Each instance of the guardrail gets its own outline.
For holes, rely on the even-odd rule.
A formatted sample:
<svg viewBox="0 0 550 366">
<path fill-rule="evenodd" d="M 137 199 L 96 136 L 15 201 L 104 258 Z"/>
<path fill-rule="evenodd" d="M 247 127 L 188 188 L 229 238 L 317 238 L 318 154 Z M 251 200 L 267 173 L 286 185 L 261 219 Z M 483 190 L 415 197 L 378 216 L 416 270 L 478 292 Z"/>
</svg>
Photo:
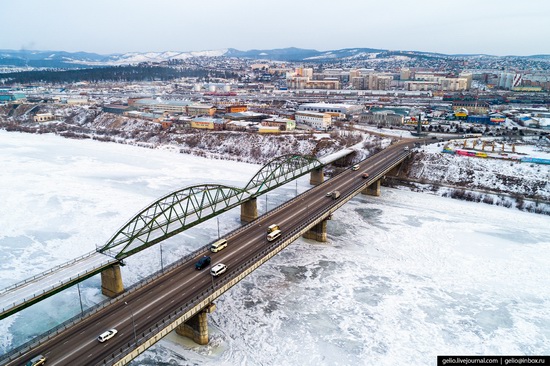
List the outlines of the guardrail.
<svg viewBox="0 0 550 366">
<path fill-rule="evenodd" d="M 323 220 L 358 194 L 365 189 L 366 184 L 362 181 L 357 187 L 337 200 L 333 200 L 329 207 L 314 210 L 307 220 L 297 228 L 285 233 L 278 239 L 267 244 L 266 248 L 236 268 L 232 269 L 222 278 L 217 280 L 214 286 L 196 296 L 186 304 L 179 307 L 165 319 L 149 328 L 148 332 L 142 332 L 135 342 L 129 342 L 127 347 L 122 348 L 110 358 L 103 361 L 102 365 L 111 365 L 122 359 L 133 350 L 139 347 L 166 328 L 167 320 L 169 325 L 181 318 L 189 318 L 202 309 L 198 309 L 194 314 L 186 314 L 210 296 L 214 296 L 209 302 L 218 297 L 235 284 L 233 284 L 219 294 L 215 293 L 247 271 L 251 272 L 294 241 L 308 230 Z M 63 331 L 84 319 L 89 317 L 115 302 L 121 301 L 127 296 L 152 282 L 167 272 L 208 251 L 210 243 L 186 255 L 179 260 L 154 273 L 128 288 L 124 293 L 112 299 L 108 299 L 94 306 L 40 335 L 39 339 L 30 341 L 18 347 L 3 355 L 4 359 L 0 362 L 0 366 L 9 362 L 58 335 Z M 300 197 L 320 189 L 319 185 L 300 194 L 259 217 L 263 218 L 268 217 L 288 206 Z M 378 180 L 410 154 L 408 152 L 394 158 L 383 172 L 369 178 L 366 183 Z M 255 224 L 255 220 L 228 233 L 225 237 L 230 237 L 242 231 Z"/>
<path fill-rule="evenodd" d="M 117 301 L 121 301 L 127 296 L 155 280 L 167 272 L 189 261 L 189 260 L 209 251 L 210 243 L 197 249 L 165 267 L 164 270 L 160 270 L 146 277 L 139 282 L 127 287 L 124 293 L 112 299 L 107 299 L 89 308 L 82 313 L 73 317 L 36 337 L 38 340 L 32 340 L 13 349 L 2 356 L 7 356 L 6 363 L 49 340 L 68 328 L 103 309 Z M 290 204 L 295 199 L 316 189 L 316 187 L 304 192 L 297 196 L 292 200 L 286 202 L 259 217 L 264 218 L 274 214 Z M 245 230 L 249 227 L 255 225 L 254 221 L 232 231 L 225 235 L 227 237 L 233 236 Z M 4 359 L 0 364 L 3 365 Z"/>
<path fill-rule="evenodd" d="M 89 277 L 98 273 L 100 269 L 110 266 L 118 260 L 111 260 L 100 265 L 96 265 L 75 276 L 70 277 L 59 282 L 55 285 L 50 286 L 38 293 L 34 293 L 29 297 L 12 303 L 11 306 L 3 307 L 0 313 L 0 319 L 4 318 L 6 314 L 10 314 L 18 309 L 23 305 L 30 302 L 34 302 L 48 294 L 55 293 L 71 284 L 76 282 L 81 279 Z M 12 287 L 11 290 L 22 287 L 27 284 L 33 281 L 29 279 L 25 282 L 19 283 L 17 287 Z M 84 258 L 85 257 L 75 260 L 70 263 L 74 263 Z M 9 289 L 4 294 L 0 294 L 0 297 L 9 293 Z M 46 276 L 37 275 L 35 279 L 40 277 L 42 278 Z M 55 266 L 52 271 L 56 270 Z"/>
<path fill-rule="evenodd" d="M 186 314 L 207 298 L 210 303 L 235 284 L 233 284 L 210 300 L 208 296 L 213 296 L 218 291 L 237 279 L 245 272 L 250 271 L 258 267 L 298 238 L 315 225 L 322 221 L 336 210 L 365 189 L 365 183 L 358 183 L 356 188 L 344 195 L 338 200 L 334 200 L 328 209 L 325 207 L 316 209 L 302 225 L 284 234 L 277 240 L 267 243 L 266 248 L 238 267 L 230 271 L 210 289 L 203 291 L 190 302 L 176 310 L 166 318 L 152 327 L 150 327 L 148 332 L 142 332 L 139 337 L 133 344 L 129 343 L 127 347 L 122 348 L 110 358 L 103 361 L 103 365 L 112 365 L 118 362 L 122 365 L 126 364 L 123 359 L 150 340 L 160 334 L 169 332 L 184 321 L 183 318 L 187 319 L 196 314 Z M 378 180 L 410 154 L 408 152 L 393 159 L 387 167 L 373 178 L 368 181 L 370 182 Z M 265 216 L 279 210 L 299 197 L 289 201 L 266 214 Z M 305 194 L 312 191 L 317 187 L 315 187 L 301 194 Z M 167 322 L 173 322 L 172 326 L 167 326 Z M 157 341 L 155 340 L 144 349 L 149 347 Z"/>
<path fill-rule="evenodd" d="M 61 268 L 66 267 L 82 259 L 93 255 L 97 251 L 92 251 L 81 256 L 64 263 L 56 266 L 50 269 L 35 275 L 29 278 L 11 285 L 1 290 L 0 291 L 0 297 L 4 293 L 16 288 L 21 287 L 38 278 L 43 277 L 48 274 Z"/>
<path fill-rule="evenodd" d="M 168 328 L 172 329 L 183 322 L 182 318 L 188 319 L 197 313 L 200 309 L 193 313 L 189 313 L 200 304 L 206 300 L 210 302 L 225 292 L 240 280 L 239 277 L 248 275 L 253 270 L 275 255 L 295 240 L 312 227 L 332 213 L 332 208 L 344 204 L 340 202 L 335 202 L 328 211 L 324 208 L 318 209 L 310 216 L 308 220 L 297 228 L 287 232 L 284 236 L 275 241 L 267 243 L 265 249 L 255 255 L 244 263 L 231 270 L 222 278 L 217 280 L 214 286 L 203 291 L 186 304 L 178 308 L 161 321 L 148 329 L 148 331 L 139 333 L 137 340 L 128 344 L 128 346 L 119 349 L 117 353 L 110 358 L 103 361 L 102 365 L 112 365 L 121 360 L 129 354 Z M 351 196 L 353 192 L 347 195 Z M 149 348 L 152 344 L 147 345 Z"/>
</svg>

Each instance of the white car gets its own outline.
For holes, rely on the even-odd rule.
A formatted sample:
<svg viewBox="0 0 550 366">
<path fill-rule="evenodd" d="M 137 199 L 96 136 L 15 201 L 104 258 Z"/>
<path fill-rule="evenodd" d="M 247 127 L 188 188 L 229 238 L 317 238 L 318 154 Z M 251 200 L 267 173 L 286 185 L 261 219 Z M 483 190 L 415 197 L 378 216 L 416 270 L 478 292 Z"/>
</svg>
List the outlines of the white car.
<svg viewBox="0 0 550 366">
<path fill-rule="evenodd" d="M 98 339 L 99 342 L 104 342 L 108 340 L 117 334 L 117 330 L 113 328 L 106 331 L 99 335 L 97 339 Z"/>
<path fill-rule="evenodd" d="M 215 277 L 219 276 L 227 270 L 227 266 L 226 265 L 222 263 L 219 263 L 217 264 L 211 268 L 211 275 Z"/>
</svg>

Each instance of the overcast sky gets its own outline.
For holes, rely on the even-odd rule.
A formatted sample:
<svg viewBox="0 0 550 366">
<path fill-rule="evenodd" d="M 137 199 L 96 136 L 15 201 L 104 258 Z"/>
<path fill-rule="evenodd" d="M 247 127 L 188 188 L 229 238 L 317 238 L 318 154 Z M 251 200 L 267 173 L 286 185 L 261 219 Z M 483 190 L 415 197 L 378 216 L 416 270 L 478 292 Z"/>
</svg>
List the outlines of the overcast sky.
<svg viewBox="0 0 550 366">
<path fill-rule="evenodd" d="M 234 48 L 241 50 L 295 47 L 321 50 L 364 47 L 397 50 L 412 50 L 448 53 L 484 53 L 498 55 L 519 55 L 550 54 L 550 0 L 297 0 L 264 1 L 260 0 L 105 0 L 84 1 L 75 0 L 0 0 L 0 49 L 54 50 L 95 52 L 101 54 L 154 51 L 195 51 Z"/>
</svg>

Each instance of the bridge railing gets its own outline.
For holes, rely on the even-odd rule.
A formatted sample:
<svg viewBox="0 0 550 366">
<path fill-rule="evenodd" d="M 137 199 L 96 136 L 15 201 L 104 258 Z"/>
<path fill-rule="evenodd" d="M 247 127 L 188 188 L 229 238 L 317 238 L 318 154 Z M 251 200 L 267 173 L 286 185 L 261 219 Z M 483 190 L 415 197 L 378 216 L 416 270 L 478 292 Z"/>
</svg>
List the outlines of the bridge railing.
<svg viewBox="0 0 550 366">
<path fill-rule="evenodd" d="M 222 278 L 216 281 L 213 287 L 201 292 L 186 304 L 181 306 L 168 316 L 168 324 L 178 319 L 198 304 L 247 270 L 252 264 L 257 262 L 282 246 L 291 239 L 294 241 L 301 232 L 317 219 L 343 205 L 364 188 L 366 184 L 362 183 L 351 191 L 342 195 L 342 199 L 332 200 L 332 205 L 313 211 L 308 220 L 297 228 L 284 233 L 278 240 L 267 243 L 265 249 L 238 267 L 231 270 Z M 155 280 L 166 272 L 180 265 L 201 254 L 209 251 L 210 243 L 186 255 L 179 260 L 167 266 L 165 270 L 160 270 L 127 288 L 126 292 L 115 298 L 106 300 L 88 309 L 83 313 L 72 318 L 52 329 L 42 334 L 38 340 L 32 340 L 12 350 L 4 355 L 7 362 L 19 356 L 33 348 L 49 340 L 76 323 L 112 304 L 123 299 L 130 294 Z M 129 342 L 127 346 L 122 348 L 110 358 L 103 361 L 103 365 L 110 365 L 121 359 L 133 350 L 150 339 L 167 326 L 166 318 L 159 323 L 154 325 L 146 332 L 142 332 L 137 336 L 137 341 Z M 291 199 L 259 217 L 267 217 L 284 208 L 303 195 L 313 192 L 320 187 L 315 187 L 304 192 Z M 232 236 L 255 224 L 253 221 L 230 232 L 224 236 Z M 392 160 L 390 169 L 405 157 L 399 156 Z M 371 177 L 374 181 L 384 174 L 380 174 L 375 177 Z"/>
<path fill-rule="evenodd" d="M 221 278 L 216 280 L 215 284 L 207 290 L 203 291 L 184 305 L 181 306 L 172 313 L 168 315 L 168 319 L 164 318 L 161 322 L 157 323 L 151 327 L 146 332 L 142 332 L 137 335 L 137 340 L 133 342 L 129 342 L 127 346 L 121 348 L 108 359 L 103 360 L 103 364 L 110 365 L 120 360 L 135 349 L 149 340 L 158 334 L 170 324 L 180 318 L 210 296 L 212 296 L 219 290 L 237 278 L 245 272 L 253 265 L 273 253 L 283 249 L 306 231 L 305 229 L 321 217 L 341 206 L 363 189 L 364 184 L 358 184 L 356 188 L 346 194 L 339 200 L 333 200 L 329 207 L 318 208 L 311 213 L 308 220 L 295 229 L 286 232 L 278 240 L 267 243 L 263 250 L 239 266 L 230 270 Z M 285 203 L 262 216 L 268 216 L 281 209 L 288 204 L 290 204 L 290 200 Z M 253 223 L 247 225 L 234 231 L 235 232 L 242 230 Z M 302 193 L 301 195 L 310 192 L 315 188 Z"/>
<path fill-rule="evenodd" d="M 5 288 L 0 290 L 0 296 L 5 293 L 9 291 L 18 287 L 21 287 L 38 278 L 43 277 L 46 275 L 59 269 L 70 265 L 94 254 L 97 251 L 93 251 L 85 254 L 73 259 L 68 262 L 63 263 L 45 271 L 37 274 L 31 277 L 19 282 L 13 284 Z"/>
<path fill-rule="evenodd" d="M 160 270 L 144 278 L 140 281 L 126 288 L 125 292 L 117 297 L 112 299 L 107 299 L 94 305 L 83 312 L 71 318 L 31 340 L 13 349 L 2 356 L 6 358 L 6 362 L 13 359 L 51 339 L 70 327 L 110 305 L 123 299 L 130 294 L 155 280 L 167 272 L 179 266 L 193 258 L 209 251 L 210 243 L 184 256 L 178 260 L 166 266 L 164 270 Z M 314 191 L 318 187 L 314 187 L 301 193 L 292 199 L 285 202 L 260 216 L 259 217 L 267 217 L 281 210 L 292 203 L 296 199 L 310 192 Z M 226 233 L 225 237 L 233 236 L 255 224 L 254 221 Z M 227 281 L 231 280 L 233 276 L 224 276 Z M 90 255 L 97 252 L 93 251 L 87 255 Z M 203 298 L 201 293 L 198 298 Z M 192 301 L 190 306 L 192 307 L 194 301 Z M 236 270 L 228 273 L 235 272 Z"/>
<path fill-rule="evenodd" d="M 20 305 L 34 300 L 44 295 L 63 287 L 64 286 L 82 278 L 95 274 L 98 269 L 103 268 L 112 264 L 113 260 L 94 266 L 85 270 L 85 271 L 56 283 L 55 285 L 52 285 L 45 289 L 40 292 L 30 295 L 30 297 L 24 298 L 12 303 L 7 307 L 2 307 L 0 314 L 5 314 L 16 308 Z M 12 290 L 18 287 L 23 287 L 24 285 L 33 282 L 29 278 L 26 282 L 22 282 L 18 284 L 18 286 L 11 287 Z M 92 255 L 97 252 L 94 251 L 71 262 L 71 264 L 76 262 L 84 258 Z M 64 263 L 66 264 L 58 267 L 63 268 L 68 263 Z M 37 275 L 36 278 L 40 277 L 42 275 Z M 56 269 L 55 266 L 52 271 Z M 4 294 L 0 294 L 0 298 L 1 296 Z"/>
<path fill-rule="evenodd" d="M 161 332 L 171 323 L 182 317 L 202 301 L 213 295 L 248 270 L 251 266 L 265 258 L 282 246 L 287 246 L 306 230 L 303 229 L 307 227 L 319 217 L 326 213 L 328 209 L 324 208 L 315 210 L 307 221 L 299 226 L 299 227 L 287 232 L 279 239 L 272 242 L 268 242 L 263 250 L 239 266 L 229 271 L 221 278 L 216 280 L 214 286 L 202 291 L 191 300 L 178 308 L 162 320 L 149 328 L 146 332 L 139 333 L 136 340 L 127 344 L 127 346 L 121 348 L 109 358 L 103 361 L 103 365 L 111 365 L 120 360 L 135 349 L 149 340 Z M 330 207 L 337 206 L 336 202 Z"/>
</svg>

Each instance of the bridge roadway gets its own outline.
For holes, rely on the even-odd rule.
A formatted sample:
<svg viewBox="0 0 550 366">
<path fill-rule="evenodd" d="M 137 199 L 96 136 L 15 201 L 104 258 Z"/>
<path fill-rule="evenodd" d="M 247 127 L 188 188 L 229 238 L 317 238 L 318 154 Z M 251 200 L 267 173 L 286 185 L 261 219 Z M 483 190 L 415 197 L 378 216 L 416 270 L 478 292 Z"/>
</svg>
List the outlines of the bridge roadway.
<svg viewBox="0 0 550 366">
<path fill-rule="evenodd" d="M 212 278 L 207 267 L 201 271 L 195 270 L 194 264 L 202 254 L 165 273 L 157 279 L 132 292 L 121 295 L 115 302 L 50 338 L 33 347 L 27 352 L 11 360 L 7 365 L 20 365 L 36 355 L 41 354 L 47 357 L 47 365 L 96 365 L 111 364 L 112 357 L 124 348 L 133 347 L 136 333 L 138 338 L 156 324 L 168 319 L 170 315 L 183 305 L 194 301 L 198 303 L 196 295 L 218 286 L 225 276 L 237 276 L 231 272 L 266 250 L 267 245 L 271 251 L 277 251 L 291 235 L 289 233 L 298 229 L 335 210 L 369 184 L 383 176 L 398 162 L 403 160 L 409 153 L 403 149 L 404 143 L 398 143 L 371 157 L 362 162 L 358 171 L 347 170 L 320 185 L 315 187 L 249 224 L 242 230 L 237 230 L 234 235 L 227 236 L 228 244 L 227 248 L 217 253 L 210 253 L 213 265 L 221 262 L 227 265 L 229 271 L 217 278 Z M 283 232 L 282 238 L 270 243 L 266 239 L 266 227 L 274 223 L 279 224 Z M 119 332 L 110 340 L 100 344 L 96 339 L 99 334 L 110 328 L 116 328 Z M 339 199 L 335 200 L 325 194 L 338 189 L 342 195 Z M 360 176 L 367 171 L 371 177 L 365 180 Z"/>
<path fill-rule="evenodd" d="M 0 291 L 0 319 L 2 319 L 49 296 L 50 296 L 83 280 L 101 272 L 105 268 L 119 261 L 104 254 L 94 251 L 71 261 L 55 267 L 45 272 L 39 274 L 22 282 L 13 285 Z"/>
<path fill-rule="evenodd" d="M 57 266 L 23 281 L 12 285 L 7 288 L 0 290 L 0 320 L 18 312 L 23 309 L 71 286 L 103 271 L 107 267 L 119 261 L 100 252 L 91 252 L 68 262 Z M 319 158 L 320 162 L 325 165 L 351 154 L 354 150 L 347 148 Z"/>
</svg>

